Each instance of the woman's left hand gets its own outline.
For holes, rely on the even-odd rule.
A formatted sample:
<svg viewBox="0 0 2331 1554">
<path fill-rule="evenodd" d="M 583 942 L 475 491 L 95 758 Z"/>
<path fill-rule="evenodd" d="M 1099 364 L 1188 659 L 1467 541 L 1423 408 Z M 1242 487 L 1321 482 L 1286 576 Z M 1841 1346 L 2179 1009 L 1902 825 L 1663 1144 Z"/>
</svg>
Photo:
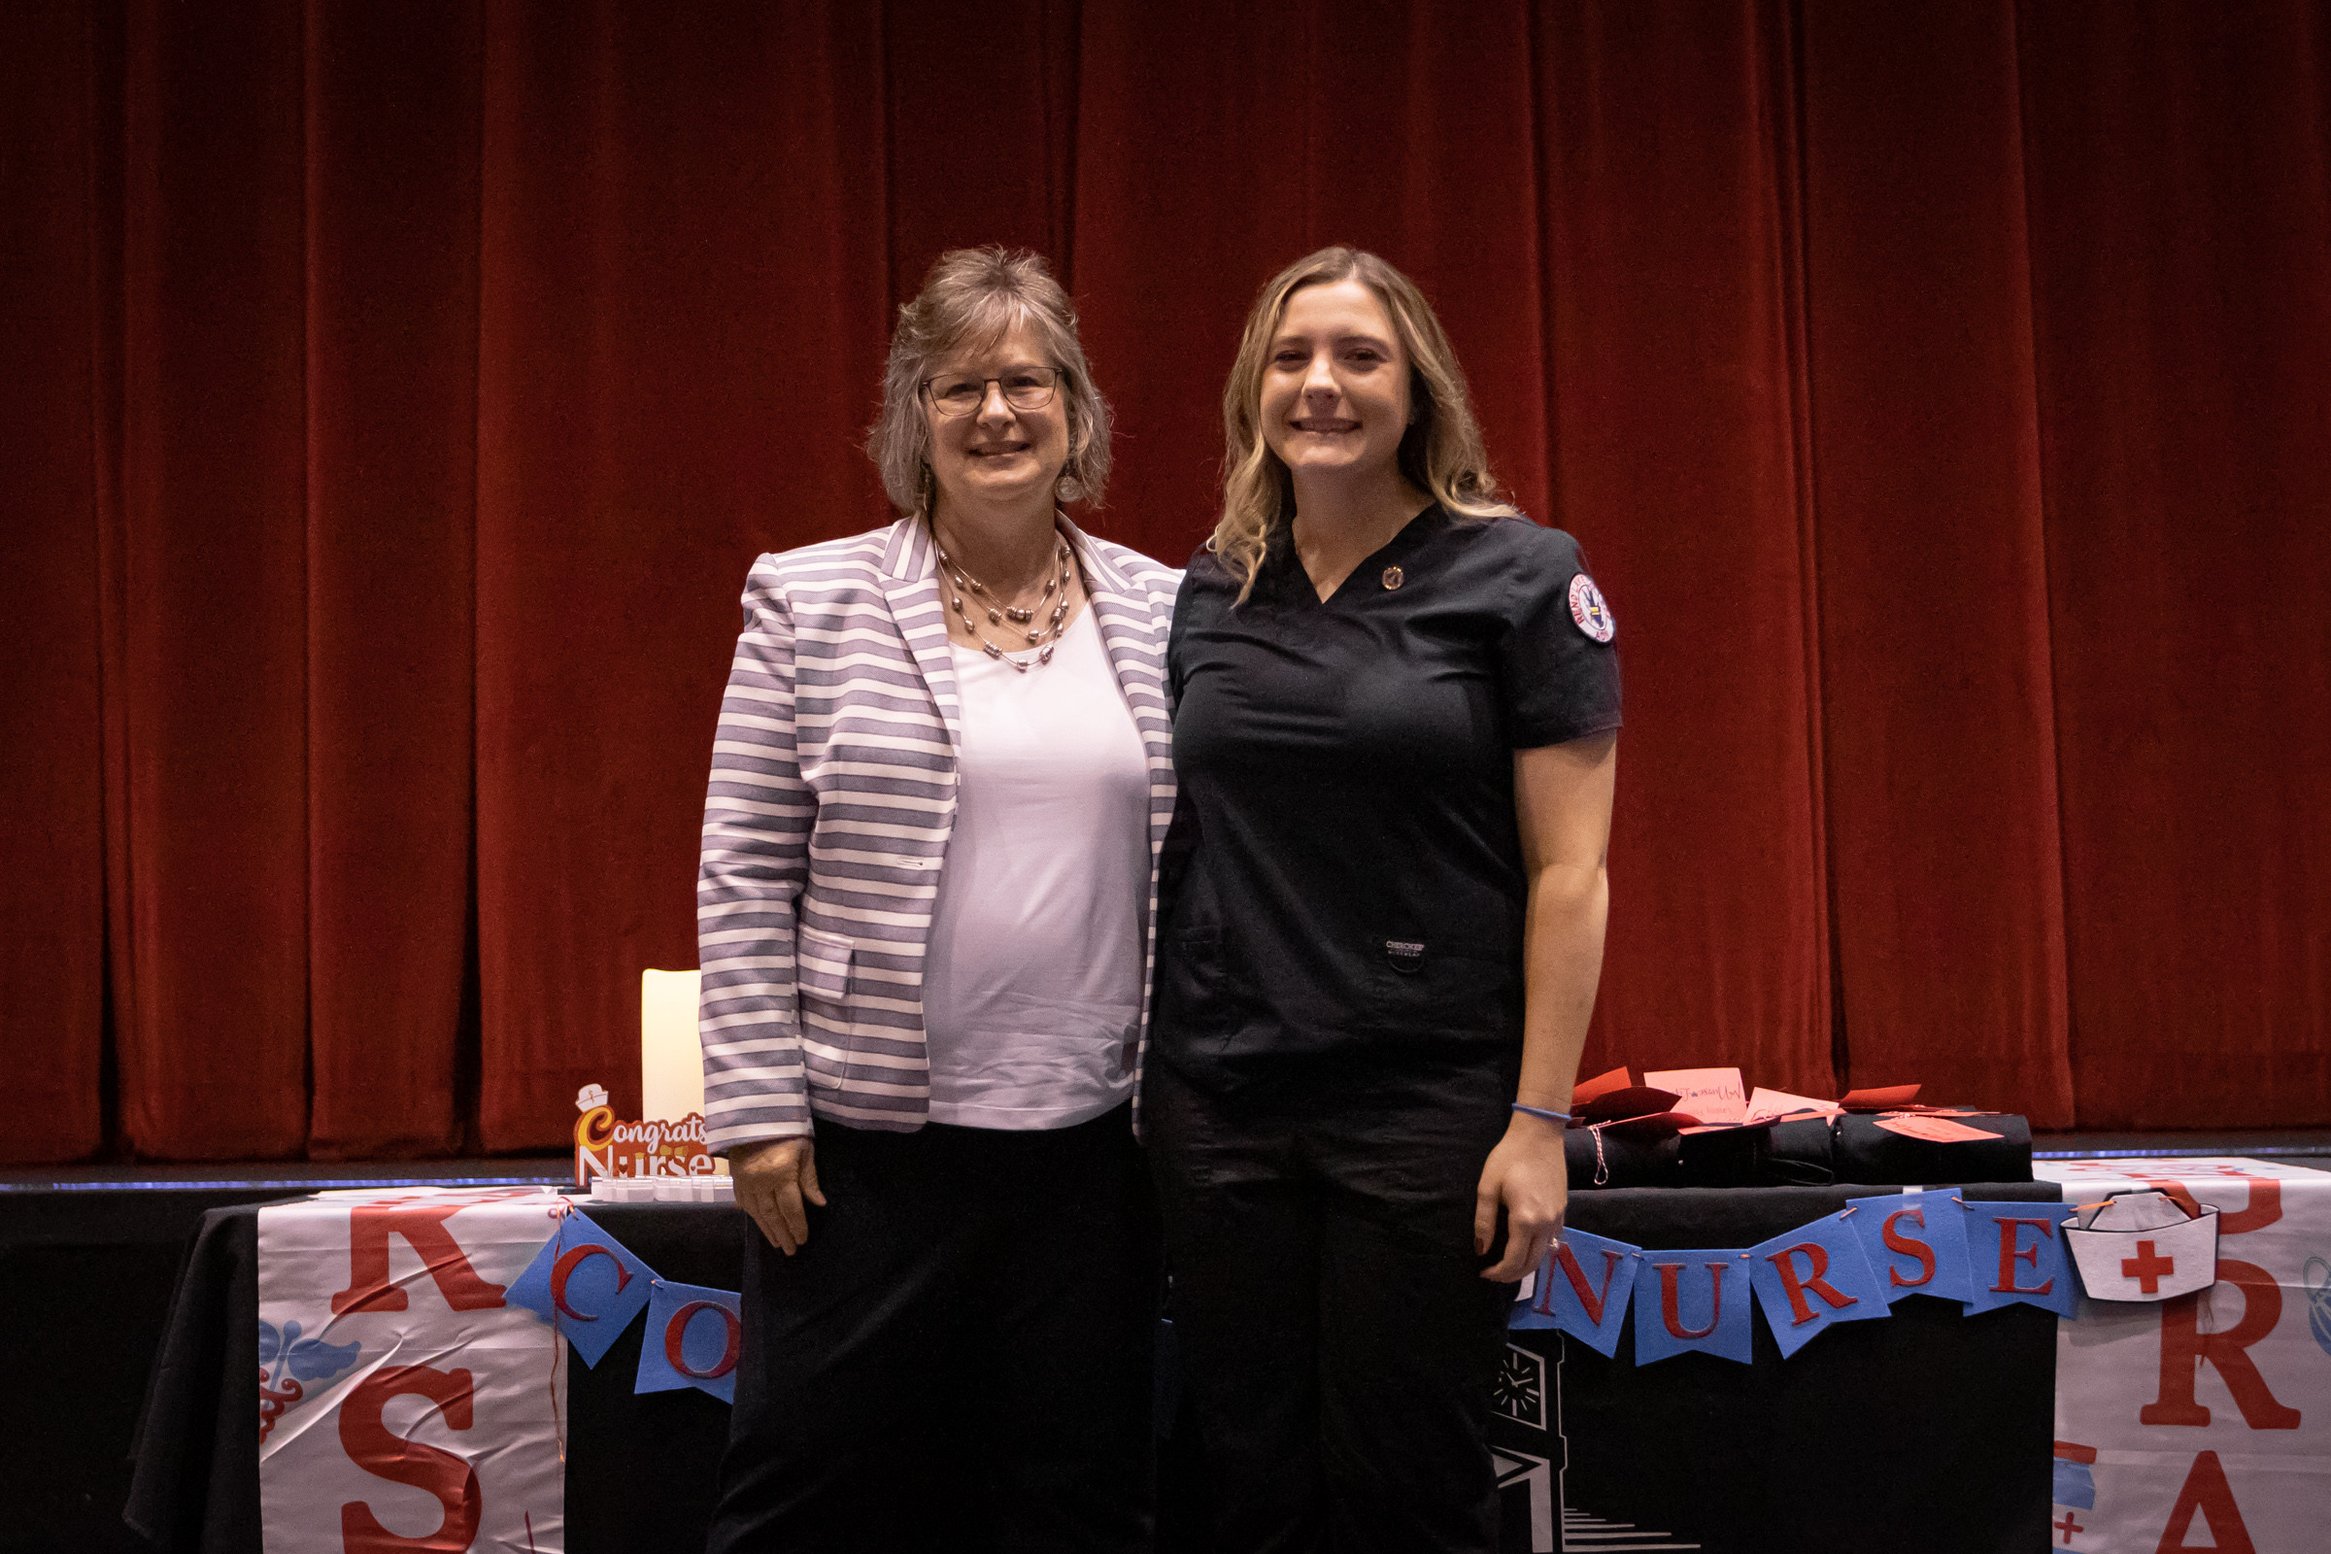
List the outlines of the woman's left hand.
<svg viewBox="0 0 2331 1554">
<path fill-rule="evenodd" d="M 1481 1276 L 1494 1282 L 1517 1283 L 1538 1263 L 1561 1233 L 1567 1202 L 1567 1176 L 1562 1124 L 1515 1113 L 1506 1132 L 1485 1162 L 1477 1192 L 1475 1243 L 1477 1254 L 1490 1256 L 1501 1207 L 1507 1227 L 1502 1257 Z"/>
</svg>

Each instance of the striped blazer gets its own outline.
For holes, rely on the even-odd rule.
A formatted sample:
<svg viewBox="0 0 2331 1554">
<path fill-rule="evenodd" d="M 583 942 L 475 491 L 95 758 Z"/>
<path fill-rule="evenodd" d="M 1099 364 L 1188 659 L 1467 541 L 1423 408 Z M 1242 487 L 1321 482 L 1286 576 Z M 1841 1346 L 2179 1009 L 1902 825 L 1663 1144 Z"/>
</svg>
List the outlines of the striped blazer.
<svg viewBox="0 0 2331 1554">
<path fill-rule="evenodd" d="M 955 815 L 960 708 L 935 551 L 926 525 L 908 518 L 889 528 L 757 559 L 743 595 L 744 621 L 719 719 L 708 791 L 698 888 L 701 1035 L 708 1145 L 716 1151 L 813 1132 L 813 1115 L 874 1129 L 915 1130 L 927 1121 L 930 1084 L 921 992 L 935 897 Z M 1163 656 L 1180 572 L 1069 527 L 1067 532 L 1082 560 L 1095 622 L 1146 749 L 1151 797 L 1149 923 L 1135 1080 L 1146 1052 L 1157 915 L 1157 856 L 1176 801 Z"/>
</svg>

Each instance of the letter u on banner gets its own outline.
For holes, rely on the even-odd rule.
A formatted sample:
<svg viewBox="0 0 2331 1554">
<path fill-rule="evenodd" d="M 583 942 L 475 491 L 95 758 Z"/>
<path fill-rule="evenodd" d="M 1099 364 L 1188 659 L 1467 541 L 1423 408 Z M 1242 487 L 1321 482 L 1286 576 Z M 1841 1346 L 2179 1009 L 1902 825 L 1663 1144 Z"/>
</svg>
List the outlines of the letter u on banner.
<svg viewBox="0 0 2331 1554">
<path fill-rule="evenodd" d="M 1637 1365 L 1648 1364 L 1688 1350 L 1702 1351 L 1745 1364 L 1752 1359 L 1751 1295 L 1747 1251 L 1736 1249 L 1644 1250 L 1637 1264 L 1635 1311 L 1635 1353 Z"/>
</svg>

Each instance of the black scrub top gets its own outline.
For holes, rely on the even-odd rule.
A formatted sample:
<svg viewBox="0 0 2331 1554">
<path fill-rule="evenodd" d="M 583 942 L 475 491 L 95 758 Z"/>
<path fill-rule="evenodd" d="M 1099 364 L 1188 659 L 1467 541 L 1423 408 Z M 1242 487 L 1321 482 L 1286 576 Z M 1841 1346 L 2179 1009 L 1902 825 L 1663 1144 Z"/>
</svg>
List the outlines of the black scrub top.
<svg viewBox="0 0 2331 1554">
<path fill-rule="evenodd" d="M 1248 601 L 1236 604 L 1237 580 L 1209 551 L 1194 557 L 1179 595 L 1168 651 L 1180 800 L 1168 840 L 1153 1054 L 1189 1079 L 1222 1082 L 1317 1057 L 1464 1057 L 1508 1068 L 1519 1061 L 1526 889 L 1512 783 L 1512 751 L 1584 738 L 1620 726 L 1619 667 L 1611 618 L 1569 535 L 1520 519 L 1461 519 L 1429 506 L 1321 601 L 1283 528 L 1274 535 Z"/>
</svg>

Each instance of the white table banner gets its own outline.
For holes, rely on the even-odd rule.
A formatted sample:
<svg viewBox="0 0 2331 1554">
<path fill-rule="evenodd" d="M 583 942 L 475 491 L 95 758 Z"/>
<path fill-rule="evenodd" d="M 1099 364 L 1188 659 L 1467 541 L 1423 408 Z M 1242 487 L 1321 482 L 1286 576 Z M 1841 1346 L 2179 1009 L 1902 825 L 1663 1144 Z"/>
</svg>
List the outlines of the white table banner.
<svg viewBox="0 0 2331 1554">
<path fill-rule="evenodd" d="M 532 1313 L 506 1303 L 504 1292 L 554 1232 L 563 1201 L 548 1189 L 415 1189 L 345 1191 L 260 1210 L 258 1223 L 261 1408 L 260 1482 L 266 1554 L 459 1554 L 466 1550 L 556 1554 L 563 1546 L 565 1343 Z"/>
<path fill-rule="evenodd" d="M 2113 1192 L 2152 1187 L 2220 1212 L 2215 1284 L 2159 1303 L 2083 1300 L 2080 1319 L 2058 1324 L 2055 1501 L 2050 1548 L 2103 1554 L 2321 1554 L 2331 1525 L 2331 1306 L 2317 1312 L 2331 1268 L 2331 1173 L 2245 1157 L 2039 1162 L 2035 1174 L 2063 1184 L 2067 1203 L 2094 1202 Z M 2129 1280 L 2165 1290 L 2173 1277 L 2167 1256 L 2148 1240 L 2131 1246 Z"/>
</svg>

